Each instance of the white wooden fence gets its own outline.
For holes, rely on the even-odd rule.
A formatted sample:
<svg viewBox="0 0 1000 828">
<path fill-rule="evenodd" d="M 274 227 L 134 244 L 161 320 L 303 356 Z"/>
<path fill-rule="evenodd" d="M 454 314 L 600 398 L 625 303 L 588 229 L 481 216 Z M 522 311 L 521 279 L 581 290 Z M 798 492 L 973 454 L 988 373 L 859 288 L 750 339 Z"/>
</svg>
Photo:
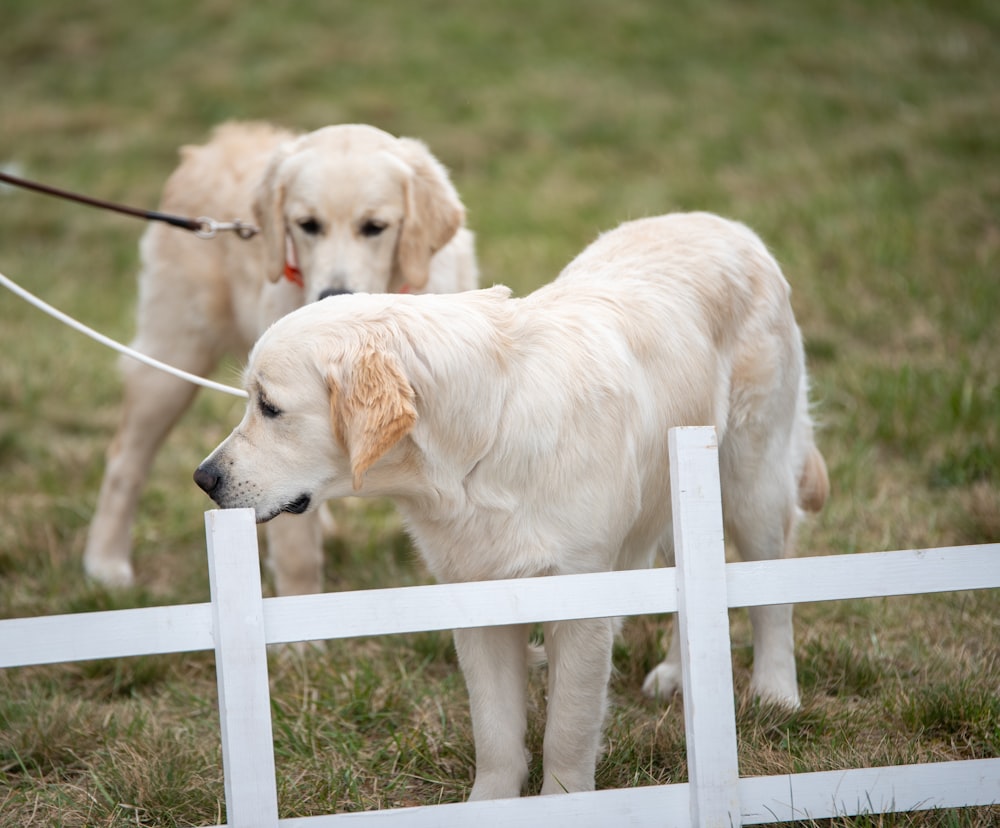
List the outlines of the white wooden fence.
<svg viewBox="0 0 1000 828">
<path fill-rule="evenodd" d="M 725 564 L 715 431 L 710 428 L 683 428 L 669 435 L 677 568 L 262 599 L 255 528 L 251 509 L 206 512 L 212 603 L 0 621 L 0 667 L 212 649 L 216 654 L 227 815 L 229 828 L 317 828 L 355 825 L 419 827 L 565 825 L 581 828 L 616 826 L 733 826 L 872 813 L 1000 804 L 1000 758 L 750 778 L 739 778 L 727 608 L 1000 587 L 1000 544 Z M 278 820 L 266 644 L 564 619 L 678 612 L 681 627 L 689 782 L 662 786 Z"/>
</svg>

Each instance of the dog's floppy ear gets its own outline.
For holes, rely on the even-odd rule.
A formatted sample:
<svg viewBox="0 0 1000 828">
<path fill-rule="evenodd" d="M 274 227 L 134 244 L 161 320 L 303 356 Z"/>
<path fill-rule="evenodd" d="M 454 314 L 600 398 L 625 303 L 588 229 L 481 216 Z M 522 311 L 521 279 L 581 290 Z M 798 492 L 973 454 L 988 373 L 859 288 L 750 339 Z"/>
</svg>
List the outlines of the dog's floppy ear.
<svg viewBox="0 0 1000 828">
<path fill-rule="evenodd" d="M 285 189 L 281 174 L 281 166 L 292 152 L 290 143 L 280 145 L 274 152 L 254 192 L 253 205 L 253 213 L 257 224 L 260 229 L 264 248 L 264 265 L 268 278 L 273 282 L 277 281 L 284 272 L 286 259 L 286 231 L 284 219 Z"/>
<path fill-rule="evenodd" d="M 346 377 L 342 387 L 334 377 L 329 377 L 331 427 L 334 435 L 347 454 L 351 464 L 353 489 L 360 490 L 364 473 L 411 430 L 417 419 L 417 413 L 413 403 L 414 393 L 395 358 L 387 351 L 370 349 L 363 352 L 353 366 L 353 376 Z"/>
<path fill-rule="evenodd" d="M 399 138 L 397 144 L 397 155 L 411 167 L 413 174 L 407 184 L 406 201 L 406 212 L 396 250 L 396 266 L 400 276 L 411 288 L 422 289 L 428 281 L 431 257 L 451 240 L 465 221 L 465 210 L 445 169 L 421 141 L 409 138 Z"/>
</svg>

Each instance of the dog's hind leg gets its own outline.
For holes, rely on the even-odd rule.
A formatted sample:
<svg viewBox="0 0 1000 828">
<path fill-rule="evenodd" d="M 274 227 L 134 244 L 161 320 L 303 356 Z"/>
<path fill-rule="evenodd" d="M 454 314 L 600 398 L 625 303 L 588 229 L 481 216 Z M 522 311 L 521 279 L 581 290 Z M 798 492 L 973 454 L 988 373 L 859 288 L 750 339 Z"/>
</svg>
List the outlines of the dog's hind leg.
<svg viewBox="0 0 1000 828">
<path fill-rule="evenodd" d="M 670 640 L 665 659 L 650 671 L 645 678 L 642 689 L 646 697 L 669 701 L 674 695 L 682 692 L 682 671 L 679 622 L 675 614 L 671 621 L 671 628 Z M 675 565 L 675 560 L 671 524 L 667 528 L 660 542 L 658 552 L 667 568 Z"/>
<path fill-rule="evenodd" d="M 648 673 L 643 682 L 642 691 L 646 697 L 668 701 L 675 695 L 682 692 L 682 671 L 679 624 L 675 616 L 671 624 L 671 635 L 666 657 Z"/>
<path fill-rule="evenodd" d="M 750 688 L 756 698 L 794 709 L 800 706 L 794 650 L 793 604 L 774 605 L 749 607 L 749 615 L 753 632 L 753 668 Z M 770 544 L 759 546 L 744 537 L 744 543 L 736 542 L 742 557 L 747 560 L 776 557 L 774 554 L 760 554 L 764 548 L 772 548 Z M 784 550 L 781 556 L 785 558 L 794 554 L 791 536 L 795 530 L 791 527 L 784 543 L 778 538 L 778 548 Z"/>
<path fill-rule="evenodd" d="M 137 313 L 137 335 L 131 346 L 140 352 L 190 373 L 205 376 L 213 370 L 225 350 L 233 345 L 234 331 L 227 290 L 219 278 L 221 247 L 205 247 L 205 241 L 157 223 L 148 228 L 139 246 L 144 267 L 140 273 Z M 138 361 L 123 357 L 121 363 L 124 386 L 124 402 L 120 423 L 107 453 L 107 464 L 84 553 L 84 568 L 89 576 L 108 586 L 127 586 L 133 582 L 131 555 L 133 524 L 140 495 L 158 448 L 193 398 L 198 387 Z"/>
<path fill-rule="evenodd" d="M 724 512 L 726 533 L 743 560 L 754 561 L 790 557 L 795 555 L 795 531 L 798 518 L 796 481 L 788 471 L 789 465 L 780 455 L 780 448 L 772 445 L 755 457 L 744 457 L 740 463 L 727 464 L 727 453 L 722 453 L 723 478 L 730 484 L 724 495 Z M 795 709 L 800 705 L 794 651 L 793 604 L 749 607 L 749 614 L 753 632 L 753 664 L 751 691 L 759 699 Z"/>
<path fill-rule="evenodd" d="M 94 516 L 89 529 L 84 555 L 84 568 L 89 576 L 108 586 L 119 587 L 131 585 L 134 576 L 131 559 L 132 530 L 139 499 L 156 453 L 167 434 L 190 403 L 196 391 L 196 386 L 144 364 L 129 360 L 124 366 L 125 382 L 125 398 L 120 424 L 107 452 L 107 462 Z M 179 366 L 195 372 L 205 371 L 205 365 Z"/>
<path fill-rule="evenodd" d="M 268 567 L 273 575 L 276 594 L 280 596 L 310 594 L 321 592 L 323 585 L 323 519 L 321 511 L 317 510 L 303 514 L 282 514 L 267 523 L 266 530 L 268 549 Z"/>
</svg>

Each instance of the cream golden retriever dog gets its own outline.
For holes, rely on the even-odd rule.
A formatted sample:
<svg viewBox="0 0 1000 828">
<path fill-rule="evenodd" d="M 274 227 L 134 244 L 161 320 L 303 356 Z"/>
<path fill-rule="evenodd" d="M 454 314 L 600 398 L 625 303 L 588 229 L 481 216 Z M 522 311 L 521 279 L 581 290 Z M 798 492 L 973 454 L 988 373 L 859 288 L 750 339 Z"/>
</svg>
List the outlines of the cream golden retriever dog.
<svg viewBox="0 0 1000 828">
<path fill-rule="evenodd" d="M 711 424 L 717 428 L 727 535 L 746 559 L 791 556 L 800 509 L 819 510 L 828 488 L 825 464 L 813 440 L 801 335 L 789 304 L 789 287 L 761 240 L 744 226 L 709 214 L 680 214 L 634 221 L 598 238 L 552 283 L 519 300 L 501 287 L 450 296 L 359 295 L 333 298 L 304 307 L 274 324 L 255 345 L 244 377 L 251 401 L 239 426 L 195 471 L 195 480 L 222 508 L 253 507 L 260 522 L 311 509 L 323 499 L 355 494 L 392 497 L 432 574 L 446 583 L 650 567 L 657 551 L 672 561 L 667 429 L 676 425 Z M 612 661 L 613 619 L 563 621 L 544 625 L 549 682 L 541 793 L 592 790 Z M 518 796 L 528 776 L 525 752 L 528 625 L 455 631 L 455 642 L 469 691 L 477 761 L 472 799 Z M 752 682 L 757 695 L 792 706 L 798 703 L 790 606 L 753 609 L 755 655 Z M 647 680 L 647 693 L 666 696 L 680 688 L 675 651 Z"/>
<path fill-rule="evenodd" d="M 226 219 L 254 217 L 262 232 L 247 242 L 227 233 L 209 242 L 163 224 L 151 225 L 141 244 L 137 337 L 132 345 L 140 351 L 195 374 L 208 375 L 227 351 L 243 357 L 269 324 L 295 308 L 331 294 L 355 292 L 449 292 L 476 288 L 477 272 L 472 234 L 464 227 L 464 208 L 445 170 L 420 141 L 395 137 L 368 125 L 339 125 L 298 136 L 265 123 L 227 123 L 216 130 L 208 144 L 183 148 L 181 163 L 166 183 L 162 207 L 166 212 Z M 139 495 L 159 446 L 193 398 L 196 387 L 132 360 L 123 361 L 125 399 L 121 421 L 108 453 L 107 466 L 84 555 L 86 573 L 109 586 L 132 583 L 131 536 Z M 322 587 L 321 521 L 312 514 L 300 518 L 284 517 L 268 527 L 270 559 L 278 594 L 316 592 Z"/>
</svg>

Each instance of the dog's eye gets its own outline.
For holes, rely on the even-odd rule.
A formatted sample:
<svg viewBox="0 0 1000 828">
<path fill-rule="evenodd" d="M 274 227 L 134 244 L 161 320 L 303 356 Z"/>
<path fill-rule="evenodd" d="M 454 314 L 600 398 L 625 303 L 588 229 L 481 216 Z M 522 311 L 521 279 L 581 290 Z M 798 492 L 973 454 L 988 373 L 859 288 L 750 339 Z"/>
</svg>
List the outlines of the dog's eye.
<svg viewBox="0 0 1000 828">
<path fill-rule="evenodd" d="M 281 410 L 262 397 L 260 397 L 258 403 L 259 408 L 262 415 L 267 418 L 277 418 L 282 413 Z"/>
<path fill-rule="evenodd" d="M 322 229 L 320 222 L 314 218 L 310 217 L 310 218 L 303 219 L 298 222 L 300 228 L 308 235 L 318 235 Z"/>
<path fill-rule="evenodd" d="M 362 223 L 360 230 L 362 234 L 367 237 L 374 237 L 380 235 L 385 229 L 387 225 L 383 222 L 372 220 L 368 220 Z"/>
</svg>

